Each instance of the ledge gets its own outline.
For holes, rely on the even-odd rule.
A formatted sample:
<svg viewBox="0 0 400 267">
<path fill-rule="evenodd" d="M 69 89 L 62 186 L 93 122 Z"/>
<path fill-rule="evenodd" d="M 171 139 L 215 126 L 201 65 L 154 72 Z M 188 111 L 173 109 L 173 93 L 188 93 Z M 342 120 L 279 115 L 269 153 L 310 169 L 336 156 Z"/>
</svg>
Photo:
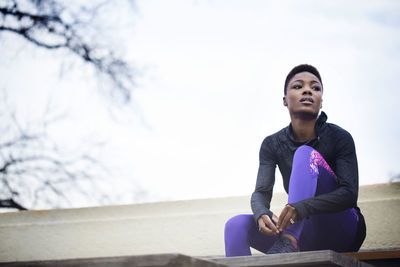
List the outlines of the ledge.
<svg viewBox="0 0 400 267">
<path fill-rule="evenodd" d="M 243 213 L 251 213 L 249 202 L 249 196 L 166 202 L 74 209 L 67 209 L 40 211 L 26 211 L 0 214 L 0 262 L 73 259 L 84 258 L 113 257 L 167 253 L 179 253 L 193 256 L 216 255 L 224 255 L 223 231 L 225 222 L 232 216 Z M 392 183 L 360 187 L 359 205 L 366 219 L 367 227 L 367 237 L 361 249 L 400 247 L 400 227 L 398 223 L 400 219 L 400 183 Z M 278 213 L 287 200 L 284 193 L 274 195 L 271 205 L 273 211 Z"/>
<path fill-rule="evenodd" d="M 248 257 L 212 258 L 202 259 L 179 254 L 162 254 L 119 257 L 95 258 L 64 260 L 37 261 L 21 262 L 16 262 L 8 263 L 7 266 L 12 267 L 23 267 L 27 266 L 32 267 L 62 266 L 79 267 L 99 267 L 103 266 L 120 267 L 124 266 L 141 267 L 174 267 L 178 266 L 193 267 L 222 267 L 235 266 L 239 267 L 287 266 L 322 266 L 326 267 L 333 266 L 349 266 L 372 267 L 372 265 L 360 261 L 355 258 L 340 254 L 329 250 L 319 251 L 306 252 L 269 255 L 261 255 Z"/>
</svg>

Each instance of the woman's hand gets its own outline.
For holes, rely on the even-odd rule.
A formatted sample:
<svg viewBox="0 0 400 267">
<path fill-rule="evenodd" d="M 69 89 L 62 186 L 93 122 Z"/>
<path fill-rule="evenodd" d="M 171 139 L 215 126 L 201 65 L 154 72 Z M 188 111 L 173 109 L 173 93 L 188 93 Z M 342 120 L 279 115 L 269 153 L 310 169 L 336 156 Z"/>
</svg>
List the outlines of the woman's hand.
<svg viewBox="0 0 400 267">
<path fill-rule="evenodd" d="M 259 231 L 264 234 L 269 236 L 273 236 L 279 234 L 279 231 L 278 228 L 274 225 L 278 223 L 278 218 L 274 213 L 272 216 L 272 221 L 268 215 L 264 214 L 258 220 Z"/>
<path fill-rule="evenodd" d="M 280 214 L 277 226 L 280 232 L 284 230 L 296 221 L 297 213 L 294 207 L 293 207 L 288 204 L 287 204 Z"/>
</svg>

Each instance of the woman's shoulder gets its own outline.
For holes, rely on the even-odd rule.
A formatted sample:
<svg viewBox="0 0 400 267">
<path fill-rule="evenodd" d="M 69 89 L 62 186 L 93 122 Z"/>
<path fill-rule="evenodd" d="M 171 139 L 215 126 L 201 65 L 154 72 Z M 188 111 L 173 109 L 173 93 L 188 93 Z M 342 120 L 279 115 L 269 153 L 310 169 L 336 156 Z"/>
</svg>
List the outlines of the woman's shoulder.
<svg viewBox="0 0 400 267">
<path fill-rule="evenodd" d="M 340 126 L 336 124 L 332 123 L 326 123 L 326 124 L 323 130 L 320 135 L 321 139 L 325 139 L 330 141 L 330 143 L 339 145 L 340 144 L 347 144 L 354 145 L 354 141 L 352 136 L 349 131 L 346 130 Z"/>
<path fill-rule="evenodd" d="M 285 128 L 282 129 L 264 138 L 263 142 L 262 142 L 259 154 L 260 158 L 260 162 L 266 161 L 269 160 L 276 161 L 276 158 L 278 154 L 278 150 L 279 152 L 284 141 L 286 135 L 285 130 L 286 132 Z"/>
<path fill-rule="evenodd" d="M 281 142 L 286 140 L 287 139 L 287 135 L 288 127 L 285 127 L 280 130 L 272 134 L 265 137 L 262 143 L 262 147 L 266 147 L 267 146 L 270 148 L 278 146 Z"/>
<path fill-rule="evenodd" d="M 281 138 L 286 137 L 286 134 L 288 130 L 288 126 L 286 127 L 285 127 L 278 131 L 265 137 L 264 140 L 268 140 L 271 141 L 275 139 L 283 139 Z"/>
<path fill-rule="evenodd" d="M 325 126 L 326 131 L 325 132 L 332 135 L 332 134 L 338 137 L 351 137 L 351 136 L 350 132 L 346 130 L 340 126 L 336 124 L 332 123 L 326 123 Z"/>
<path fill-rule="evenodd" d="M 328 122 L 327 121 L 328 117 L 326 113 L 325 112 L 321 112 L 317 122 L 317 131 L 320 133 L 317 135 L 328 135 L 332 138 L 352 138 L 351 134 L 346 130 L 340 126 L 334 123 Z"/>
</svg>

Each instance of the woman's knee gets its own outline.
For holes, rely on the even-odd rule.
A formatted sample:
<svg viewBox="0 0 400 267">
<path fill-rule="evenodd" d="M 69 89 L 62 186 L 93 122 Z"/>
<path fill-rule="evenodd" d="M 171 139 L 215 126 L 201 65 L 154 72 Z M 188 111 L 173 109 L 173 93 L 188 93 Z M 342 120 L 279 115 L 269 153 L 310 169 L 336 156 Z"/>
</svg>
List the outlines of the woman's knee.
<svg viewBox="0 0 400 267">
<path fill-rule="evenodd" d="M 322 167 L 326 169 L 329 173 L 330 176 L 336 177 L 334 173 L 328 164 L 323 157 L 318 151 L 311 147 L 306 145 L 303 145 L 298 148 L 295 153 L 293 160 L 293 168 L 297 168 L 303 166 L 304 169 L 304 167 L 311 168 L 311 172 L 318 175 L 319 173 L 319 168 Z"/>
<path fill-rule="evenodd" d="M 255 223 L 252 215 L 247 214 L 243 214 L 241 215 L 237 215 L 231 218 L 226 222 L 225 227 L 225 234 L 233 232 L 248 232 L 251 227 L 255 225 Z"/>
<path fill-rule="evenodd" d="M 315 149 L 307 145 L 303 145 L 299 147 L 295 150 L 294 159 L 302 159 L 309 160 L 311 153 Z"/>
</svg>

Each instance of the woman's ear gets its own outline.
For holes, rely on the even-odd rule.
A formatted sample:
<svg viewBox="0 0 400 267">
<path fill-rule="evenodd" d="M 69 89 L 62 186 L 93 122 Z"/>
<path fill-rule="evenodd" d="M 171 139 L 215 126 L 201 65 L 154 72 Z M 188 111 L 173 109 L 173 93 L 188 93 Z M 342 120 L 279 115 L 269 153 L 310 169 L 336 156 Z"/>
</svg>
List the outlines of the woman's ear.
<svg viewBox="0 0 400 267">
<path fill-rule="evenodd" d="M 285 95 L 283 98 L 283 105 L 286 106 L 287 106 L 287 103 Z"/>
</svg>

